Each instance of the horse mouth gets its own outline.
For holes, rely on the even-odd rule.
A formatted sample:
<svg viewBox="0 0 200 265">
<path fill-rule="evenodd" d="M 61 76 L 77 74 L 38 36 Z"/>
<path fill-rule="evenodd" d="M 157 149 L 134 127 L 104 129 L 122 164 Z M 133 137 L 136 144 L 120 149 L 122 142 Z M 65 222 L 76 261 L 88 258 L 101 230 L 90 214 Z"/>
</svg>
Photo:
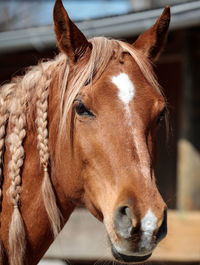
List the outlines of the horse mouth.
<svg viewBox="0 0 200 265">
<path fill-rule="evenodd" d="M 153 253 L 147 254 L 149 255 L 139 256 L 131 256 L 122 254 L 117 251 L 113 245 L 111 245 L 111 247 L 112 253 L 115 259 L 121 262 L 130 263 L 134 263 L 143 262 L 147 260 L 152 254 Z"/>
</svg>

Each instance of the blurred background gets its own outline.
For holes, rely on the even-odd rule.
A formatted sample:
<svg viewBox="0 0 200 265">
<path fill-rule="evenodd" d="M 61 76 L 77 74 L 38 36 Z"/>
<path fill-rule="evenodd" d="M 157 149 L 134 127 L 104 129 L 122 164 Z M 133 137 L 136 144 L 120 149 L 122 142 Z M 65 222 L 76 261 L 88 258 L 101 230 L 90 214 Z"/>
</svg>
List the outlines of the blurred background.
<svg viewBox="0 0 200 265">
<path fill-rule="evenodd" d="M 165 49 L 155 67 L 159 80 L 167 99 L 169 109 L 170 131 L 168 141 L 164 127 L 160 131 L 158 143 L 157 184 L 169 208 L 169 230 L 167 239 L 157 249 L 149 264 L 200 264 L 200 1 L 176 0 L 69 0 L 63 0 L 64 5 L 72 19 L 88 38 L 95 36 L 105 36 L 112 37 L 132 43 L 139 34 L 151 26 L 161 13 L 164 7 L 168 4 L 172 7 L 172 16 L 170 30 Z M 23 74 L 27 66 L 36 64 L 40 58 L 53 58 L 58 52 L 52 27 L 52 12 L 55 1 L 47 0 L 0 0 L 0 84 L 9 81 L 13 76 Z M 67 260 L 72 264 L 97 264 L 111 260 L 105 233 L 102 226 L 84 209 L 78 209 L 73 215 L 54 244 L 50 248 L 41 264 L 66 264 Z"/>
</svg>

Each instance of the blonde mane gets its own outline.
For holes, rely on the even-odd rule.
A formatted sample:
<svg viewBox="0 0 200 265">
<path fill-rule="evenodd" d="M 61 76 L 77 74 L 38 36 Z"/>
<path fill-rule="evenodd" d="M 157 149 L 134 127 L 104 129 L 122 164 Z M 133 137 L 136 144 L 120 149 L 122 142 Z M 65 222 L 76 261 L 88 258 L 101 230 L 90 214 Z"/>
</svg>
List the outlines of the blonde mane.
<svg viewBox="0 0 200 265">
<path fill-rule="evenodd" d="M 9 192 L 10 200 L 13 207 L 13 213 L 9 230 L 9 257 L 11 265 L 23 265 L 26 243 L 26 237 L 23 220 L 20 210 L 20 196 L 22 179 L 21 171 L 24 161 L 24 153 L 23 142 L 26 136 L 27 116 L 31 104 L 36 103 L 36 118 L 35 122 L 37 129 L 38 150 L 41 167 L 44 173 L 42 187 L 43 201 L 47 212 L 54 236 L 56 236 L 61 228 L 61 214 L 56 203 L 56 197 L 53 191 L 51 180 L 48 171 L 49 158 L 48 137 L 48 117 L 47 119 L 48 103 L 49 87 L 56 75 L 59 75 L 58 84 L 60 91 L 60 135 L 57 137 L 61 137 L 62 133 L 66 128 L 66 122 L 69 111 L 75 98 L 81 89 L 85 84 L 94 82 L 102 75 L 112 58 L 114 51 L 118 50 L 128 52 L 134 59 L 149 83 L 158 90 L 160 89 L 156 79 L 155 79 L 151 65 L 148 60 L 144 58 L 140 52 L 129 45 L 122 42 L 101 37 L 90 39 L 92 45 L 92 49 L 90 57 L 86 63 L 81 65 L 74 73 L 69 80 L 70 67 L 66 55 L 60 54 L 53 60 L 42 62 L 40 64 L 29 69 L 23 77 L 16 78 L 9 84 L 4 85 L 0 89 L 0 203 L 2 200 L 2 189 L 3 175 L 2 171 L 3 155 L 4 146 L 6 140 L 8 142 L 11 155 L 11 159 L 9 163 L 9 177 L 11 181 Z M 9 124 L 8 136 L 6 134 L 7 124 Z"/>
</svg>

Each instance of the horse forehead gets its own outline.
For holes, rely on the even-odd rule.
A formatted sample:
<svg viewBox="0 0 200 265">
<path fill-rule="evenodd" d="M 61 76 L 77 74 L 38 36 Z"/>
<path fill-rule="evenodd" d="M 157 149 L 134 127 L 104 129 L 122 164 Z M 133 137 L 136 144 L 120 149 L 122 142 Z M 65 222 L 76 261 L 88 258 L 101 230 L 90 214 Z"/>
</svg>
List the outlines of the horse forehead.
<svg viewBox="0 0 200 265">
<path fill-rule="evenodd" d="M 101 97 L 104 101 L 102 105 L 103 106 L 108 102 L 112 102 L 111 105 L 115 104 L 123 106 L 131 106 L 135 102 L 139 102 L 143 101 L 148 102 L 151 106 L 155 101 L 159 100 L 161 96 L 158 92 L 155 87 L 151 87 L 149 83 L 136 62 L 130 54 L 125 54 L 122 59 L 112 59 L 108 67 L 94 85 L 93 90 L 89 90 L 88 92 L 93 94 L 94 92 L 94 97 L 98 97 L 99 101 L 101 101 Z"/>
</svg>

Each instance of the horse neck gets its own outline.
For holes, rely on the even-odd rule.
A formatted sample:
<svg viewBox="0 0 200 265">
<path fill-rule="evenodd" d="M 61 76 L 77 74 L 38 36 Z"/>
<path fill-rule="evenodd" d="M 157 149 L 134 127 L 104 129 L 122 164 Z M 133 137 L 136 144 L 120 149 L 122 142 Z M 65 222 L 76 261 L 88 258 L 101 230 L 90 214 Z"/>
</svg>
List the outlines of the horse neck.
<svg viewBox="0 0 200 265">
<path fill-rule="evenodd" d="M 43 198 L 41 188 L 44 176 L 43 169 L 40 164 L 39 154 L 37 146 L 37 131 L 33 122 L 30 122 L 30 115 L 35 115 L 33 110 L 33 112 L 28 111 L 27 116 L 27 128 L 26 137 L 24 141 L 24 150 L 26 155 L 23 166 L 22 175 L 22 188 L 20 196 L 20 210 L 25 225 L 27 242 L 26 251 L 26 259 L 28 264 L 36 264 L 44 254 L 54 239 L 53 236 L 51 227 L 43 201 Z M 50 175 L 54 191 L 56 195 L 57 205 L 62 213 L 63 219 L 62 226 L 66 222 L 74 208 L 74 206 L 65 195 L 58 183 L 56 172 L 55 150 L 56 146 L 55 141 L 58 126 L 57 113 L 54 108 L 52 99 L 55 95 L 55 90 L 53 90 L 55 83 L 58 81 L 55 79 L 50 87 L 48 116 L 49 120 L 49 138 L 50 160 Z M 10 199 L 7 192 L 10 186 L 9 172 L 8 165 L 11 157 L 8 144 L 4 156 L 4 176 L 3 197 L 1 219 L 1 237 L 5 250 L 6 256 L 8 256 L 9 249 L 8 240 L 9 226 L 13 210 L 13 207 L 10 202 Z M 31 117 L 32 121 L 37 117 Z"/>
</svg>

